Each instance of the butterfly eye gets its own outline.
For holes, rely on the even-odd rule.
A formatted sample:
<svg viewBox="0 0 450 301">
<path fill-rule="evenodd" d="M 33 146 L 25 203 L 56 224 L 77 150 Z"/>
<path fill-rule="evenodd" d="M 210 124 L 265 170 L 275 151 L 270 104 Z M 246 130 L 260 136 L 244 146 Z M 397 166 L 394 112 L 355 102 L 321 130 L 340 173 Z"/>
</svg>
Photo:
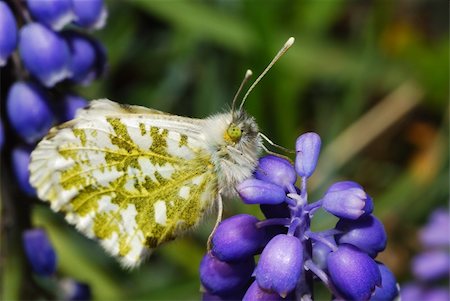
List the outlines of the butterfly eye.
<svg viewBox="0 0 450 301">
<path fill-rule="evenodd" d="M 241 128 L 234 124 L 231 124 L 228 128 L 226 134 L 227 138 L 233 142 L 238 142 L 240 139 L 242 135 L 242 131 Z"/>
</svg>

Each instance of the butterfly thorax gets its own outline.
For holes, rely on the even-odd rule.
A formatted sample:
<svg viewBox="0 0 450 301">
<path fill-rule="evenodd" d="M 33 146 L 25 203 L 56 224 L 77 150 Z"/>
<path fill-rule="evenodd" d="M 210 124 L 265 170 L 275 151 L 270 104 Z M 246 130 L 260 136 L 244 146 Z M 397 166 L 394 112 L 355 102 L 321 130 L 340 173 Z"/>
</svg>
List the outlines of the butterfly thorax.
<svg viewBox="0 0 450 301">
<path fill-rule="evenodd" d="M 258 127 L 253 117 L 249 116 L 245 111 L 240 111 L 234 113 L 230 112 L 211 116 L 206 120 L 204 132 L 205 140 L 211 154 L 211 159 L 216 171 L 218 178 L 218 188 L 222 195 L 230 197 L 236 195 L 235 186 L 244 180 L 250 177 L 257 165 L 259 155 L 261 148 L 261 141 L 258 132 Z"/>
</svg>

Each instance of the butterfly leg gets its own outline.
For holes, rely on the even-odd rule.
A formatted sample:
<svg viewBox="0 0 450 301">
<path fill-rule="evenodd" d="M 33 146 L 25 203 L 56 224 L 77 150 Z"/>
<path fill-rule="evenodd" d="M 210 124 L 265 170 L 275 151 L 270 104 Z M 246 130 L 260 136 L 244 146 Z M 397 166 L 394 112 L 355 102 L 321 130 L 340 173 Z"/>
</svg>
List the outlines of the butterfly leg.
<svg viewBox="0 0 450 301">
<path fill-rule="evenodd" d="M 217 228 L 222 220 L 223 210 L 223 203 L 222 199 L 221 192 L 219 191 L 217 199 L 218 213 L 215 225 L 213 229 L 208 238 L 207 245 L 207 249 L 209 252 L 212 248 L 212 238 Z"/>
</svg>

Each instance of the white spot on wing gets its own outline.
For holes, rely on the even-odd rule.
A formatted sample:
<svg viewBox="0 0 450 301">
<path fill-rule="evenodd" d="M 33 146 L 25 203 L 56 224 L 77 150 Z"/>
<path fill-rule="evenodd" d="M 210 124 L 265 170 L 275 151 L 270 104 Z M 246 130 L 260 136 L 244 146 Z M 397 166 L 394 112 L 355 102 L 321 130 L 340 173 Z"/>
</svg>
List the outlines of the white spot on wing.
<svg viewBox="0 0 450 301">
<path fill-rule="evenodd" d="M 195 185 L 197 185 L 197 186 L 201 184 L 204 176 L 202 175 L 195 177 L 192 179 L 192 183 Z"/>
<path fill-rule="evenodd" d="M 179 191 L 179 196 L 184 199 L 188 199 L 190 191 L 190 187 L 186 186 L 182 186 Z"/>
<path fill-rule="evenodd" d="M 127 208 L 126 209 L 121 211 L 121 216 L 123 221 L 124 229 L 125 227 L 125 232 L 129 234 L 130 236 L 134 232 L 137 227 L 136 219 L 135 218 L 137 214 L 136 207 L 132 204 L 128 204 Z"/>
<path fill-rule="evenodd" d="M 119 172 L 116 168 L 112 168 L 108 170 L 106 170 L 103 172 L 99 169 L 94 169 L 92 172 L 92 176 L 96 181 L 99 184 L 106 187 L 113 181 L 117 179 L 123 175 L 123 172 Z"/>
<path fill-rule="evenodd" d="M 162 225 L 166 225 L 167 217 L 166 209 L 166 205 L 165 201 L 160 200 L 154 203 L 154 212 L 155 222 Z"/>
</svg>

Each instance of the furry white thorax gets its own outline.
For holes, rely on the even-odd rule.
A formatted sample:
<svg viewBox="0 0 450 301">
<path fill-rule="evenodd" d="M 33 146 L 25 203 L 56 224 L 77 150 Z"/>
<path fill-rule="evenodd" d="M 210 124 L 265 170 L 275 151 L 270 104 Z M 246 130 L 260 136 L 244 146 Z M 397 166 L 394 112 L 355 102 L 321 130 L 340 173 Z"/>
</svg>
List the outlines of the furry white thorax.
<svg viewBox="0 0 450 301">
<path fill-rule="evenodd" d="M 244 112 L 238 112 L 233 121 L 231 112 L 216 114 L 209 117 L 205 120 L 205 125 L 203 134 L 206 144 L 211 154 L 212 162 L 215 167 L 218 178 L 218 184 L 220 193 L 227 197 L 231 197 L 236 196 L 235 186 L 251 176 L 257 165 L 262 143 L 258 131 L 258 127 L 253 117 L 249 116 Z M 242 130 L 242 135 L 239 141 L 235 143 L 225 140 L 225 133 L 232 122 Z"/>
</svg>

